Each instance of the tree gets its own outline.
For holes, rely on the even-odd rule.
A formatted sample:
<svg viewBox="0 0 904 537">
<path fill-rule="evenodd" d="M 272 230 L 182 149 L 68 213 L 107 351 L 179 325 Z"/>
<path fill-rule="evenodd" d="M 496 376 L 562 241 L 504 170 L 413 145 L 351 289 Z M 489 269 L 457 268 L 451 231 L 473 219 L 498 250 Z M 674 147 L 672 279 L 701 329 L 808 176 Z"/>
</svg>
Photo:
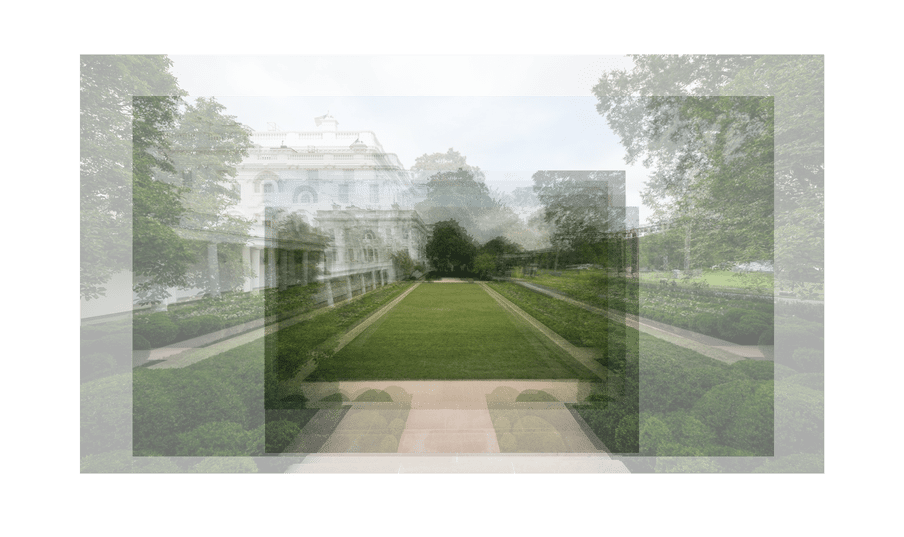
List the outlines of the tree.
<svg viewBox="0 0 904 537">
<path fill-rule="evenodd" d="M 612 207 L 612 194 L 624 185 L 624 172 L 615 172 L 538 171 L 533 175 L 534 191 L 544 207 L 544 219 L 551 227 L 551 242 L 557 249 L 575 254 L 585 262 L 589 261 L 607 263 L 608 253 L 611 248 L 610 233 L 624 228 L 624 212 L 622 208 Z"/>
<path fill-rule="evenodd" d="M 473 263 L 477 253 L 477 249 L 471 236 L 454 220 L 448 220 L 434 224 L 432 234 L 426 246 L 426 255 L 435 271 L 442 273 L 469 272 L 473 267 Z"/>
<path fill-rule="evenodd" d="M 465 157 L 451 147 L 446 153 L 441 153 L 425 154 L 415 159 L 414 165 L 410 168 L 417 176 L 423 180 L 429 179 L 434 175 L 441 172 L 454 172 L 460 169 L 470 172 L 473 178 L 477 181 L 483 183 L 486 178 L 479 167 L 468 165 Z"/>
<path fill-rule="evenodd" d="M 170 70 L 172 63 L 166 56 L 80 56 L 80 296 L 88 300 L 100 297 L 105 293 L 105 284 L 115 272 L 131 270 L 132 240 L 132 190 L 133 96 L 180 96 L 184 94 Z"/>
<path fill-rule="evenodd" d="M 401 279 L 408 279 L 417 269 L 417 264 L 411 257 L 407 249 L 402 249 L 390 254 L 390 257 L 393 262 L 395 268 Z"/>
<path fill-rule="evenodd" d="M 241 253 L 241 248 L 247 237 L 252 222 L 231 212 L 240 200 L 236 166 L 247 156 L 251 143 L 249 130 L 225 112 L 225 107 L 212 98 L 199 98 L 192 103 L 186 103 L 170 136 L 170 153 L 175 169 L 174 175 L 162 179 L 183 186 L 182 203 L 186 210 L 179 224 L 180 236 L 194 241 L 198 257 L 203 259 L 209 242 L 217 242 L 220 281 L 228 287 L 235 288 L 240 287 L 245 276 Z M 202 262 L 188 271 L 189 286 L 204 287 L 208 279 L 208 265 Z"/>
<path fill-rule="evenodd" d="M 506 255 L 521 253 L 524 249 L 518 244 L 501 235 L 487 242 L 479 248 L 480 254 L 478 259 L 483 258 L 480 265 L 482 267 L 488 264 L 486 256 L 492 261 L 492 266 L 488 269 L 487 273 L 497 274 L 503 274 L 511 267 L 517 264 L 517 260 L 513 258 L 505 258 Z"/>
<path fill-rule="evenodd" d="M 823 58 L 819 56 L 634 56 L 634 69 L 607 72 L 593 90 L 599 101 L 597 108 L 626 147 L 626 163 L 642 162 L 654 172 L 641 195 L 658 220 L 681 220 L 691 239 L 693 257 L 706 251 L 727 261 L 749 261 L 772 257 L 772 218 L 778 231 L 800 220 L 796 209 L 821 213 L 823 204 L 824 162 L 823 131 L 824 115 Z M 821 260 L 823 231 L 820 219 L 811 219 L 810 233 L 793 233 L 799 242 L 808 242 Z M 774 254 L 777 271 L 796 262 L 793 250 Z"/>
</svg>

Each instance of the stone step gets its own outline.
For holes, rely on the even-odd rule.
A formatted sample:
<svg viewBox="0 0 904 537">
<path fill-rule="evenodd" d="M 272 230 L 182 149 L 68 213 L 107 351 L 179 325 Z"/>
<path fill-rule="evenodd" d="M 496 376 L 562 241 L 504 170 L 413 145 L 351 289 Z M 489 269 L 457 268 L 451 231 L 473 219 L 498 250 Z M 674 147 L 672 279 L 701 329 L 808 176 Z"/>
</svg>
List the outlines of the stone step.
<svg viewBox="0 0 904 537">
<path fill-rule="evenodd" d="M 358 454 L 336 455 L 316 455 L 308 455 L 301 463 L 290 466 L 286 473 L 494 473 L 615 473 L 626 474 L 631 473 L 622 462 L 601 455 L 565 454 L 444 455 L 364 455 Z"/>
</svg>

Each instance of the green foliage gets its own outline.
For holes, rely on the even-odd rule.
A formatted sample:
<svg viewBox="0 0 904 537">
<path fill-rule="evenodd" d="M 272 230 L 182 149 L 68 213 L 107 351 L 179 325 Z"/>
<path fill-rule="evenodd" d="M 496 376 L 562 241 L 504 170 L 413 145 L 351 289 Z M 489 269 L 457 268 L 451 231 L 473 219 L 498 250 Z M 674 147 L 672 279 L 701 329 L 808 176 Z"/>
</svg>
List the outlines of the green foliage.
<svg viewBox="0 0 904 537">
<path fill-rule="evenodd" d="M 149 350 L 153 348 L 151 344 L 145 337 L 137 333 L 133 333 L 133 350 Z"/>
<path fill-rule="evenodd" d="M 717 325 L 719 336 L 723 339 L 745 345 L 752 345 L 757 343 L 760 337 L 771 325 L 771 319 L 759 312 L 737 308 L 731 308 L 720 318 Z"/>
<path fill-rule="evenodd" d="M 695 331 L 705 335 L 716 336 L 718 333 L 718 326 L 719 318 L 712 314 L 706 313 L 700 313 L 695 316 L 693 325 Z"/>
<path fill-rule="evenodd" d="M 822 372 L 824 368 L 824 352 L 819 350 L 807 348 L 797 348 L 793 352 L 791 365 L 800 372 L 805 373 L 815 373 Z"/>
<path fill-rule="evenodd" d="M 403 249 L 395 252 L 390 255 L 399 278 L 403 280 L 411 278 L 414 271 L 419 269 L 416 263 L 411 257 L 407 249 Z"/>
<path fill-rule="evenodd" d="M 199 473 L 258 473 L 258 466 L 252 458 L 244 457 L 212 457 L 204 460 L 192 467 L 192 472 Z"/>
<path fill-rule="evenodd" d="M 188 339 L 220 330 L 224 327 L 224 321 L 219 317 L 215 315 L 201 315 L 184 319 L 179 324 L 179 340 Z"/>
<path fill-rule="evenodd" d="M 176 435 L 178 442 L 177 453 L 186 456 L 224 456 L 259 455 L 250 451 L 254 443 L 254 436 L 257 431 L 246 431 L 242 424 L 228 421 L 220 421 L 201 424 L 187 432 Z"/>
<path fill-rule="evenodd" d="M 130 241 L 132 222 L 132 152 L 135 148 L 139 154 L 139 171 L 153 160 L 146 150 L 160 140 L 154 131 L 167 122 L 167 117 L 158 117 L 162 121 L 154 122 L 149 110 L 138 110 L 133 104 L 133 96 L 153 95 L 160 96 L 179 96 L 185 94 L 170 71 L 172 63 L 166 56 L 110 55 L 81 55 L 80 60 L 80 247 L 80 295 L 88 300 L 104 296 L 106 283 L 115 272 L 131 269 L 132 245 Z M 172 112 L 171 101 L 158 100 L 160 112 Z M 136 118 L 138 130 L 133 134 L 133 122 Z M 137 111 L 141 112 L 137 118 L 132 113 Z"/>
<path fill-rule="evenodd" d="M 753 473 L 824 473 L 824 455 L 821 453 L 799 453 L 775 458 L 766 462 L 753 470 Z"/>
<path fill-rule="evenodd" d="M 177 436 L 210 423 L 223 422 L 245 424 L 249 418 L 240 393 L 225 380 L 210 375 L 174 374 L 157 375 L 161 373 L 184 373 L 178 370 L 138 370 L 134 372 L 134 445 L 136 449 L 152 449 L 166 455 L 192 456 L 195 452 Z M 233 455 L 244 455 L 248 453 L 240 452 Z M 154 377 L 171 377 L 164 380 Z"/>
<path fill-rule="evenodd" d="M 116 360 L 109 353 L 92 353 L 82 357 L 81 370 L 82 377 L 96 377 L 113 371 L 116 367 Z"/>
<path fill-rule="evenodd" d="M 132 410 L 127 403 L 131 399 L 132 387 L 132 376 L 128 374 L 120 374 L 88 382 L 80 385 L 80 431 L 81 435 L 80 446 L 82 456 L 117 450 L 130 449 L 132 445 Z"/>
<path fill-rule="evenodd" d="M 775 363 L 770 361 L 746 359 L 735 362 L 728 367 L 734 371 L 740 371 L 749 378 L 753 380 L 774 380 Z"/>
<path fill-rule="evenodd" d="M 772 455 L 773 447 L 773 385 L 771 381 L 738 380 L 719 385 L 710 390 L 694 404 L 692 412 L 695 417 L 715 431 L 720 444 L 734 448 L 749 451 L 762 456 Z"/>
<path fill-rule="evenodd" d="M 473 271 L 474 261 L 477 253 L 477 249 L 473 239 L 457 221 L 453 220 L 439 222 L 434 225 L 432 234 L 425 248 L 427 257 L 434 269 L 441 273 L 469 272 Z"/>
<path fill-rule="evenodd" d="M 134 332 L 142 336 L 150 343 L 153 348 L 165 346 L 175 341 L 179 334 L 180 330 L 178 326 L 171 320 L 167 313 L 159 312 L 144 316 L 134 316 Z"/>
<path fill-rule="evenodd" d="M 786 383 L 802 386 L 817 391 L 824 391 L 825 388 L 824 373 L 806 373 L 788 376 L 784 379 Z"/>
<path fill-rule="evenodd" d="M 266 453 L 282 453 L 298 436 L 301 430 L 298 424 L 288 420 L 278 420 L 280 421 L 268 422 L 266 425 Z"/>
<path fill-rule="evenodd" d="M 82 457 L 80 464 L 80 473 L 180 473 L 180 467 L 168 458 L 160 457 L 137 457 L 129 450 L 119 450 Z"/>
</svg>

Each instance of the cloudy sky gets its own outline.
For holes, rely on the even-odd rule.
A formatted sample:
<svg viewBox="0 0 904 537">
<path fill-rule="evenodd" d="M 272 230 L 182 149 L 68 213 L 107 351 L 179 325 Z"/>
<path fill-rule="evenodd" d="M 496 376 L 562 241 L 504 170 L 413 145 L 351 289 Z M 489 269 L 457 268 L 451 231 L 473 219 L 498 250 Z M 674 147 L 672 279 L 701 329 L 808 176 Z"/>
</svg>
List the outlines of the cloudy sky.
<svg viewBox="0 0 904 537">
<path fill-rule="evenodd" d="M 648 174 L 645 168 L 625 166 L 623 148 L 596 110 L 591 88 L 607 69 L 630 68 L 630 59 L 616 56 L 173 56 L 173 71 L 190 97 L 213 96 L 227 107 L 229 113 L 255 130 L 266 130 L 271 122 L 286 130 L 313 130 L 313 118 L 329 112 L 338 120 L 340 129 L 374 131 L 386 150 L 397 154 L 405 167 L 410 167 L 418 156 L 454 148 L 487 173 L 487 185 L 505 191 L 532 184 L 530 175 L 541 169 L 580 170 L 625 170 L 627 175 L 627 205 L 640 207 L 641 223 L 650 215 L 640 203 L 639 191 Z"/>
</svg>

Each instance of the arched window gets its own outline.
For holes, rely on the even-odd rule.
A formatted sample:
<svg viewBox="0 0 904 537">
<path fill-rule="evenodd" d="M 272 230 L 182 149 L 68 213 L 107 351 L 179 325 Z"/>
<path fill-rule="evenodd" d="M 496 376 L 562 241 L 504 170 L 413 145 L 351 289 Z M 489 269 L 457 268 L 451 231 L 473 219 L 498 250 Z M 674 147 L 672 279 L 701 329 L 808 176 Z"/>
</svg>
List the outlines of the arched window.
<svg viewBox="0 0 904 537">
<path fill-rule="evenodd" d="M 263 193 L 266 194 L 270 194 L 274 192 L 274 185 L 270 182 L 268 182 L 263 184 Z"/>
<path fill-rule="evenodd" d="M 317 203 L 317 192 L 308 186 L 300 186 L 295 189 L 293 196 L 293 203 L 300 203 L 304 204 Z"/>
</svg>

